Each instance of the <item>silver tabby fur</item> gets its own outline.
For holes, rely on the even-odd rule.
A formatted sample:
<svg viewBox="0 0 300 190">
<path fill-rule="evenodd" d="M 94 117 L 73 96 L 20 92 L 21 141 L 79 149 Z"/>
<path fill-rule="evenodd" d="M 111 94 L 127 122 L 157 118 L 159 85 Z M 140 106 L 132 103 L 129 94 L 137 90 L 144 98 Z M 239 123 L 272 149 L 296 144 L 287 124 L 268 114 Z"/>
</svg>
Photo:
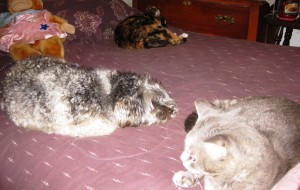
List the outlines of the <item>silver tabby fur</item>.
<svg viewBox="0 0 300 190">
<path fill-rule="evenodd" d="M 175 173 L 173 177 L 173 181 L 177 186 L 186 187 L 190 187 L 195 185 L 198 179 L 203 178 L 204 180 L 205 190 L 270 190 L 275 183 L 287 173 L 287 171 L 300 162 L 300 105 L 287 99 L 279 97 L 265 97 L 250 97 L 242 99 L 224 100 L 218 100 L 211 103 L 203 100 L 195 102 L 198 118 L 193 113 L 189 119 L 196 118 L 193 127 L 186 127 L 190 130 L 187 135 L 185 141 L 185 147 L 181 159 L 187 171 L 180 171 Z M 185 124 L 190 124 L 194 122 L 189 121 Z"/>
<path fill-rule="evenodd" d="M 1 102 L 1 108 L 7 112 L 11 120 L 18 126 L 30 129 L 46 132 L 79 137 L 108 135 L 113 132 L 116 128 L 129 126 L 150 125 L 156 123 L 164 122 L 173 117 L 177 114 L 177 107 L 174 100 L 170 97 L 164 88 L 156 81 L 147 75 L 143 76 L 130 72 L 122 72 L 111 70 L 106 70 L 82 68 L 70 63 L 65 63 L 57 59 L 46 57 L 36 57 L 15 63 L 7 73 L 0 90 L 2 95 Z"/>
</svg>

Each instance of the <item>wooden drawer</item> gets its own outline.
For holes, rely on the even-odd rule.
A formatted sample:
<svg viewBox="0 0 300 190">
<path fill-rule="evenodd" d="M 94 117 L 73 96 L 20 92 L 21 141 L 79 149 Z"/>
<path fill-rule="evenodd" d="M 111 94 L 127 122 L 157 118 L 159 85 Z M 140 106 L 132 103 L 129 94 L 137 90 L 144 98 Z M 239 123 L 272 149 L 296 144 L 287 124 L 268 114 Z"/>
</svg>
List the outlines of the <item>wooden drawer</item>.
<svg viewBox="0 0 300 190">
<path fill-rule="evenodd" d="M 179 0 L 177 1 L 175 5 L 163 10 L 163 14 L 166 13 L 167 21 L 170 20 L 169 24 L 188 30 L 217 35 L 223 35 L 231 37 L 242 38 L 246 39 L 247 37 L 248 26 L 249 12 L 249 8 L 241 6 L 207 2 L 199 1 L 182 1 L 185 2 L 191 2 L 191 4 L 185 5 Z M 191 13 L 192 17 L 188 14 L 185 13 Z"/>
<path fill-rule="evenodd" d="M 180 28 L 187 30 L 214 35 L 224 36 L 241 39 L 246 39 L 255 41 L 257 36 L 257 31 L 259 23 L 259 11 L 263 1 L 255 0 L 214 0 L 133 0 L 134 6 L 143 11 L 147 6 L 152 5 L 156 6 L 161 9 L 162 15 L 166 18 L 168 25 L 174 26 Z"/>
</svg>

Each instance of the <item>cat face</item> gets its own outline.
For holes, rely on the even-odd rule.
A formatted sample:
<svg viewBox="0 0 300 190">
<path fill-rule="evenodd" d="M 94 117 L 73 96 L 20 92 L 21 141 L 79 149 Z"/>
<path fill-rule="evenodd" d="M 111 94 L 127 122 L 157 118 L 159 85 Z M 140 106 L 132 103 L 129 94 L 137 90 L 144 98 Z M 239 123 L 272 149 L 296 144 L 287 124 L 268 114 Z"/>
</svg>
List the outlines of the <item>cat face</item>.
<svg viewBox="0 0 300 190">
<path fill-rule="evenodd" d="M 143 99 L 145 111 L 144 121 L 149 124 L 154 123 L 160 122 L 164 122 L 171 118 L 175 117 L 178 111 L 178 110 L 177 106 L 175 102 L 169 95 L 163 87 L 158 83 L 154 81 L 149 78 L 150 79 L 146 79 L 143 85 Z"/>
<path fill-rule="evenodd" d="M 165 89 L 157 82 L 153 80 L 150 76 L 146 76 L 141 78 L 135 75 L 131 75 L 132 79 L 130 85 L 131 90 L 127 90 L 127 92 L 123 89 L 118 90 L 122 93 L 115 105 L 114 112 L 118 119 L 119 126 L 123 127 L 130 126 L 137 126 L 142 124 L 149 125 L 156 123 L 165 122 L 170 119 L 175 117 L 178 111 L 177 105 L 173 99 L 169 95 Z M 119 86 L 124 87 L 127 85 L 119 83 Z"/>
<path fill-rule="evenodd" d="M 186 169 L 191 172 L 198 175 L 219 175 L 220 172 L 223 172 L 231 157 L 229 150 L 228 152 L 229 141 L 228 137 L 220 135 L 219 136 L 215 136 L 204 141 L 194 136 L 193 132 L 191 130 L 191 134 L 187 138 L 185 146 L 185 149 L 181 155 L 181 159 Z"/>
<path fill-rule="evenodd" d="M 211 103 L 203 101 L 196 102 L 197 115 L 195 124 L 189 132 L 186 137 L 185 142 L 185 147 L 183 152 L 180 157 L 186 169 L 191 172 L 200 175 L 217 175 L 228 167 L 232 159 L 232 152 L 235 148 L 233 139 L 228 135 L 218 133 L 223 130 L 223 126 L 228 124 L 222 120 L 224 118 L 218 117 L 218 113 L 221 111 Z"/>
</svg>

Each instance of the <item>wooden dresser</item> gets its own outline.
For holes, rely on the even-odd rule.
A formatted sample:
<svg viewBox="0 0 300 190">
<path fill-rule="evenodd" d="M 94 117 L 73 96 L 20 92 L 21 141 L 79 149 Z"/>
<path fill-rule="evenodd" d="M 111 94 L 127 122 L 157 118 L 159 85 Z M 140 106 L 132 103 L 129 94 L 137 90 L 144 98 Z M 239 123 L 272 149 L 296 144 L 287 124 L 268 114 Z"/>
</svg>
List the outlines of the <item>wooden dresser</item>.
<svg viewBox="0 0 300 190">
<path fill-rule="evenodd" d="M 133 0 L 133 6 L 143 12 L 147 6 L 152 5 L 157 7 L 161 10 L 162 14 L 166 19 L 168 25 L 191 31 L 214 35 L 223 36 L 241 39 L 247 39 L 253 41 L 263 41 L 263 37 L 264 31 L 262 22 L 263 16 L 269 12 L 269 4 L 262 0 Z"/>
</svg>

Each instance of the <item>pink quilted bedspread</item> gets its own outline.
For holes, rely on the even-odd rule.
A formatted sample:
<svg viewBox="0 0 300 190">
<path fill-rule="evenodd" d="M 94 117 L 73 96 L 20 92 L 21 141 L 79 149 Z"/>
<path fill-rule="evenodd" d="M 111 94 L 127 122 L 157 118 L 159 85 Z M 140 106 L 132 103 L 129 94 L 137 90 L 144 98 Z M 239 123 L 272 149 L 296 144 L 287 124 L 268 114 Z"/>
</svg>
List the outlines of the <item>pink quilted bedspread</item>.
<svg viewBox="0 0 300 190">
<path fill-rule="evenodd" d="M 183 148 L 185 133 L 183 124 L 185 119 L 194 109 L 194 100 L 200 98 L 209 100 L 227 98 L 238 98 L 253 95 L 273 95 L 284 96 L 300 103 L 300 48 L 286 47 L 218 37 L 209 36 L 188 32 L 189 36 L 187 43 L 177 46 L 154 49 L 140 50 L 130 50 L 117 48 L 112 40 L 103 42 L 103 44 L 93 45 L 66 44 L 66 50 L 67 60 L 78 63 L 82 66 L 123 70 L 150 74 L 161 82 L 177 101 L 179 108 L 179 113 L 177 117 L 164 124 L 134 128 L 119 129 L 110 136 L 87 138 L 80 139 L 25 130 L 14 125 L 3 112 L 0 112 L 0 190 L 62 189 L 95 190 L 99 189 L 158 190 L 173 190 L 178 189 L 172 182 L 173 173 L 184 168 L 179 158 Z M 1 52 L 0 59 L 1 76 L 11 62 L 9 58 Z M 300 184 L 298 168 L 297 174 L 296 183 Z M 202 189 L 200 182 L 194 189 Z"/>
</svg>

